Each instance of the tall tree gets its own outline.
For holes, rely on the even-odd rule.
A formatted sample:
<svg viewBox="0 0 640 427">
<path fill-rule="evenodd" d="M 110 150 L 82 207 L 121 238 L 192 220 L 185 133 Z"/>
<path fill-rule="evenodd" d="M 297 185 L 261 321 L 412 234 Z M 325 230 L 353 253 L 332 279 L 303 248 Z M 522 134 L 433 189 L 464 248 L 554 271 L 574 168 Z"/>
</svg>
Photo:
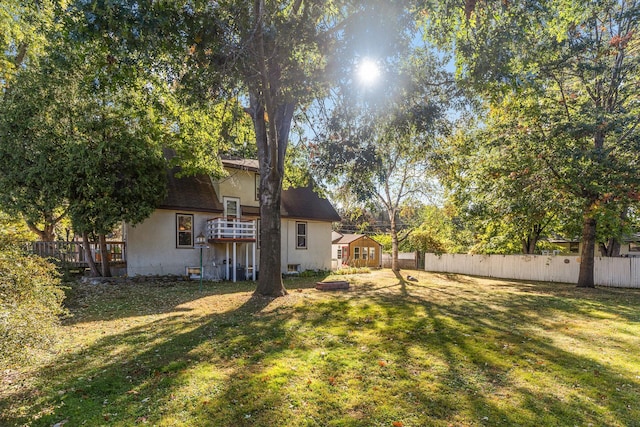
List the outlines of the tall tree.
<svg viewBox="0 0 640 427">
<path fill-rule="evenodd" d="M 30 219 L 40 213 L 54 212 L 61 205 L 70 213 L 74 229 L 85 237 L 85 249 L 94 275 L 109 275 L 108 258 L 104 236 L 123 221 L 135 224 L 149 215 L 165 195 L 166 167 L 179 163 L 184 173 L 206 172 L 218 177 L 224 171 L 217 154 L 223 139 L 214 129 L 212 117 L 218 115 L 217 123 L 229 122 L 230 118 L 213 105 L 206 114 L 195 108 L 184 108 L 175 98 L 166 81 L 133 61 L 117 59 L 106 49 L 107 45 L 98 39 L 89 37 L 77 28 L 82 17 L 71 11 L 58 19 L 65 22 L 62 32 L 54 36 L 48 52 L 39 61 L 21 69 L 16 73 L 0 107 L 4 113 L 0 119 L 0 150 L 3 154 L 0 181 L 7 186 L 0 199 L 4 205 Z M 92 260 L 88 239 L 89 234 L 99 235 L 103 272 L 99 272 Z M 162 153 L 167 148 L 173 152 L 168 160 Z"/>
<path fill-rule="evenodd" d="M 0 193 L 0 204 L 5 212 L 24 219 L 32 231 L 37 234 L 40 240 L 51 241 L 55 239 L 55 227 L 62 219 L 66 213 L 67 158 L 64 144 L 60 144 L 56 136 L 61 127 L 59 112 L 68 106 L 68 102 L 70 93 L 64 80 L 59 75 L 52 73 L 42 73 L 32 66 L 21 71 L 21 77 L 12 83 L 12 90 L 5 92 L 0 105 L 0 186 L 4 189 Z"/>
<path fill-rule="evenodd" d="M 572 200 L 555 186 L 550 172 L 542 160 L 538 158 L 535 147 L 539 142 L 526 130 L 526 126 L 514 110 L 536 108 L 529 105 L 518 105 L 519 99 L 514 102 L 503 101 L 503 105 L 495 105 L 487 112 L 481 129 L 474 129 L 467 120 L 456 133 L 440 142 L 433 164 L 449 194 L 449 200 L 459 208 L 476 231 L 477 240 L 471 251 L 481 253 L 515 253 L 534 254 L 541 237 L 570 230 L 566 225 L 571 225 L 576 212 Z"/>
<path fill-rule="evenodd" d="M 104 4 L 98 1 L 78 2 L 78 7 L 92 18 L 88 30 L 100 33 L 112 42 L 112 55 L 117 57 L 124 51 L 139 59 L 152 56 L 156 69 L 168 68 L 167 76 L 181 89 L 202 99 L 227 99 L 241 97 L 253 122 L 260 170 L 261 251 L 257 294 L 277 296 L 286 294 L 281 278 L 280 201 L 286 155 L 294 111 L 315 98 L 324 96 L 330 74 L 352 61 L 353 56 L 338 58 L 338 54 L 351 54 L 358 49 L 346 49 L 338 47 L 355 39 L 354 33 L 377 40 L 381 46 L 396 40 L 406 27 L 404 1 L 392 4 L 385 1 L 366 2 L 303 0 L 275 1 L 271 0 L 235 1 L 182 1 L 168 2 L 121 0 Z M 370 22 L 376 22 L 380 28 L 397 25 L 388 38 L 383 37 L 384 31 L 374 32 Z M 366 28 L 370 34 L 361 33 Z"/>
<path fill-rule="evenodd" d="M 428 157 L 431 145 L 445 112 L 441 89 L 437 79 L 442 76 L 437 59 L 422 51 L 408 62 L 399 63 L 393 80 L 405 83 L 395 89 L 396 93 L 385 100 L 367 104 L 356 101 L 344 94 L 333 102 L 334 107 L 314 143 L 317 152 L 316 161 L 316 173 L 335 184 L 339 183 L 346 191 L 362 200 L 371 198 L 384 207 L 388 218 L 392 244 L 392 270 L 398 271 L 399 228 L 398 223 L 400 212 L 405 205 L 429 194 L 433 189 L 429 182 L 430 175 Z"/>
<path fill-rule="evenodd" d="M 637 30 L 640 6 L 636 0 L 579 2 L 556 0 L 511 2 L 500 5 L 496 2 L 478 3 L 470 1 L 466 11 L 459 9 L 454 18 L 448 20 L 449 30 L 442 33 L 453 34 L 461 73 L 490 105 L 501 104 L 506 97 L 524 99 L 536 108 L 518 110 L 519 117 L 525 124 L 522 131 L 532 136 L 532 153 L 545 164 L 554 187 L 573 197 L 581 205 L 583 245 L 578 286 L 594 287 L 594 256 L 598 218 L 621 210 L 614 205 L 625 206 L 636 203 L 639 188 L 640 108 L 637 102 L 640 80 Z"/>
</svg>

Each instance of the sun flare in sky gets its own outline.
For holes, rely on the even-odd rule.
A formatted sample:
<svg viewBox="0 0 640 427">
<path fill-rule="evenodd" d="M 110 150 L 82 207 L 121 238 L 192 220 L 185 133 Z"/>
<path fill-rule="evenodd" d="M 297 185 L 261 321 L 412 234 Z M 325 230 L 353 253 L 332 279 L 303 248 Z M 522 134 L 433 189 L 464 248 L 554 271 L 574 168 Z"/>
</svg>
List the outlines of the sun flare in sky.
<svg viewBox="0 0 640 427">
<path fill-rule="evenodd" d="M 363 85 L 368 86 L 372 86 L 379 80 L 381 75 L 381 71 L 377 63 L 373 60 L 369 58 L 363 58 L 359 63 L 357 67 L 356 72 L 357 80 Z"/>
</svg>

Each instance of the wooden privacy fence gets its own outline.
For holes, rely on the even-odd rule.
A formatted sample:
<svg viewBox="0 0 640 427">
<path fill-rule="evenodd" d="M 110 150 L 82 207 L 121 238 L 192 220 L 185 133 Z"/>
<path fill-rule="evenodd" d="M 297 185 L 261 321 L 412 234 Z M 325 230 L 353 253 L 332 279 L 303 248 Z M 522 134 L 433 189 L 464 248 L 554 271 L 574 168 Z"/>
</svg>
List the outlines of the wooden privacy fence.
<svg viewBox="0 0 640 427">
<path fill-rule="evenodd" d="M 552 282 L 577 283 L 579 272 L 580 258 L 576 256 L 550 255 L 509 255 L 425 254 L 425 270 L 433 272 L 446 272 L 496 278 Z M 612 287 L 631 288 L 640 288 L 640 258 L 602 257 L 595 257 L 595 265 L 594 280 L 596 285 Z"/>
<path fill-rule="evenodd" d="M 52 242 L 38 241 L 28 243 L 28 250 L 40 256 L 47 258 L 53 258 L 59 261 L 65 265 L 72 268 L 84 267 L 88 266 L 83 244 L 82 242 L 76 242 L 54 241 Z M 108 242 L 107 246 L 109 253 L 109 261 L 115 263 L 123 263 L 126 259 L 126 246 L 125 242 Z M 90 243 L 93 256 L 95 261 L 101 263 L 99 247 L 98 243 Z"/>
</svg>

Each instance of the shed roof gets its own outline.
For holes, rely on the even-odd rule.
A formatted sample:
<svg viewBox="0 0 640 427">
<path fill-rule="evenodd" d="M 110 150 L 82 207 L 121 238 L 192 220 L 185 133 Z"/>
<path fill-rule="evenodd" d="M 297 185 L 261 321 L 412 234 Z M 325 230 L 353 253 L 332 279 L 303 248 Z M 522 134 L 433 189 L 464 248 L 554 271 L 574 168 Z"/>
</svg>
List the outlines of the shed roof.
<svg viewBox="0 0 640 427">
<path fill-rule="evenodd" d="M 349 244 L 359 239 L 364 237 L 364 238 L 368 239 L 377 244 L 379 245 L 381 244 L 374 239 L 362 234 L 345 234 L 335 233 L 340 235 L 340 237 L 332 241 L 332 244 Z"/>
</svg>

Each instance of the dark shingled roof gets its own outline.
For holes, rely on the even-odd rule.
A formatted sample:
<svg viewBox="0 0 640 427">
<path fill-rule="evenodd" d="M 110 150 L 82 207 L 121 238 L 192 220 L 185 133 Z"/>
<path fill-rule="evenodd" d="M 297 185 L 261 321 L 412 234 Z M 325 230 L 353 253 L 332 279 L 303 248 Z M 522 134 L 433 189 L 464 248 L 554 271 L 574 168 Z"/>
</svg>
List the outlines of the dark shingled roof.
<svg viewBox="0 0 640 427">
<path fill-rule="evenodd" d="M 219 201 L 210 178 L 206 175 L 178 178 L 174 175 L 180 170 L 176 168 L 168 172 L 168 194 L 164 201 L 158 208 L 164 209 L 219 213 L 225 212 L 223 206 Z M 282 192 L 281 213 L 282 217 L 328 221 L 341 221 L 339 216 L 329 201 L 320 197 L 309 186 L 300 188 L 290 188 Z M 259 207 L 242 205 L 242 215 L 259 216 Z M 257 161 L 242 161 L 232 165 L 225 159 L 224 166 L 250 168 L 252 163 L 257 165 Z"/>
<path fill-rule="evenodd" d="M 177 167 L 167 172 L 168 178 L 167 182 L 168 188 L 168 195 L 159 207 L 163 209 L 184 210 L 203 212 L 221 213 L 224 211 L 222 205 L 218 200 L 210 178 L 206 175 L 201 175 L 177 178 L 175 175 L 179 170 Z"/>
<path fill-rule="evenodd" d="M 327 221 L 340 221 L 340 217 L 331 204 L 327 199 L 323 199 L 309 186 L 298 188 L 290 188 L 282 192 L 281 211 L 282 216 L 286 217 L 304 219 L 311 219 Z"/>
</svg>

